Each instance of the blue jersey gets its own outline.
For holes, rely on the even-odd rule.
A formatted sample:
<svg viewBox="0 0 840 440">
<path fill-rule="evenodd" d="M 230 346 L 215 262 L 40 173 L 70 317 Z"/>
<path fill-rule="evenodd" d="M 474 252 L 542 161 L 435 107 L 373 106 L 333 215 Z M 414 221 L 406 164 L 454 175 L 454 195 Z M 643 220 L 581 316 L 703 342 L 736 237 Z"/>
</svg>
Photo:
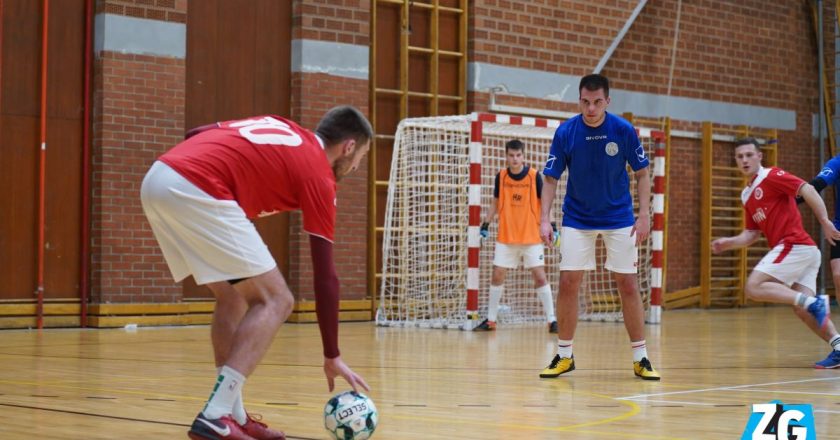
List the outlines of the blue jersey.
<svg viewBox="0 0 840 440">
<path fill-rule="evenodd" d="M 834 185 L 835 187 L 835 217 L 833 222 L 836 228 L 840 229 L 840 179 L 838 179 L 838 174 L 840 174 L 840 155 L 838 155 L 829 160 L 825 165 L 817 177 L 825 181 L 827 186 Z"/>
<path fill-rule="evenodd" d="M 565 198 L 563 204 L 563 225 L 579 229 L 620 229 L 635 224 L 632 195 L 629 190 L 629 179 L 626 168 L 628 162 L 634 171 L 647 167 L 649 162 L 635 129 L 628 121 L 607 112 L 604 121 L 598 128 L 586 126 L 580 114 L 566 121 L 556 130 L 543 174 L 559 180 L 565 170 L 569 169 Z"/>
</svg>

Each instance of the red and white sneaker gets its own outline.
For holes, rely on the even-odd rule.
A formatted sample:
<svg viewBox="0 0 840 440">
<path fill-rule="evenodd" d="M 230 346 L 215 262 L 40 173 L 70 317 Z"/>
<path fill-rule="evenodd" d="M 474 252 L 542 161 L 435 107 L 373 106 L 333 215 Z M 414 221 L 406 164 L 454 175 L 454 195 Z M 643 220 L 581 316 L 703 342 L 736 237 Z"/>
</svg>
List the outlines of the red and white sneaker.
<svg viewBox="0 0 840 440">
<path fill-rule="evenodd" d="M 257 414 L 252 415 L 247 413 L 247 420 L 245 424 L 241 426 L 242 430 L 248 435 L 257 440 L 285 440 L 285 435 L 283 432 L 272 429 L 262 422 L 262 416 Z"/>
<path fill-rule="evenodd" d="M 232 417 L 228 415 L 217 419 L 209 419 L 204 416 L 203 413 L 199 413 L 195 419 L 188 433 L 189 438 L 193 440 L 255 440 L 253 437 L 245 433 Z"/>
</svg>

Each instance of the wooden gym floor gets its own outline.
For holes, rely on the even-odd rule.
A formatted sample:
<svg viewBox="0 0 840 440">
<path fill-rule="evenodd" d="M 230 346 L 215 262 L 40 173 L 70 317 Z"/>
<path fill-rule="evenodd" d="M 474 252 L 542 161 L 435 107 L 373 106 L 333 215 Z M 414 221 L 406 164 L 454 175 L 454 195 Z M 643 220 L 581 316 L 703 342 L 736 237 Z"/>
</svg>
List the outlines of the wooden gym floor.
<svg viewBox="0 0 840 440">
<path fill-rule="evenodd" d="M 344 360 L 368 381 L 381 418 L 374 439 L 739 439 L 751 412 L 751 404 L 780 400 L 786 403 L 807 403 L 813 406 L 818 439 L 839 438 L 836 429 L 840 424 L 840 370 L 813 370 L 810 365 L 828 354 L 828 346 L 809 333 L 786 306 L 743 310 L 675 311 L 664 313 L 662 326 L 648 326 L 648 351 L 664 379 L 659 383 L 642 381 L 633 377 L 629 345 L 622 323 L 580 323 L 575 343 L 577 370 L 557 379 L 538 379 L 538 374 L 553 354 L 555 339 L 541 327 L 501 327 L 494 333 L 388 328 L 378 328 L 371 323 L 345 323 L 340 327 Z M 185 431 L 210 391 L 215 376 L 207 326 L 167 328 L 141 328 L 134 332 L 119 330 L 0 331 L 0 407 L 4 414 L 0 439 L 186 439 Z M 290 439 L 328 439 L 322 424 L 322 407 L 330 395 L 322 373 L 320 341 L 316 324 L 291 324 L 283 326 L 266 358 L 246 385 L 245 400 L 250 412 L 261 413 L 272 426 L 285 430 Z"/>
</svg>

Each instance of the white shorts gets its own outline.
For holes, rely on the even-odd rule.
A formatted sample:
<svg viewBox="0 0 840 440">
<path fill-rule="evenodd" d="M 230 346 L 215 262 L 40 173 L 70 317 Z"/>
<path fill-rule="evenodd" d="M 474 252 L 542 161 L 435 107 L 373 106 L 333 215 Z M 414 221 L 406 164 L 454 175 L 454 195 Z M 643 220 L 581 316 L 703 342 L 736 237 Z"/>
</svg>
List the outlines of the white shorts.
<svg viewBox="0 0 840 440">
<path fill-rule="evenodd" d="M 238 204 L 231 200 L 218 200 L 204 192 L 163 162 L 156 161 L 145 176 L 141 188 L 141 200 L 143 208 L 175 281 L 180 281 L 192 274 L 199 285 L 215 282 L 256 276 L 267 272 L 276 267 L 276 263 L 255 227 Z"/>
<path fill-rule="evenodd" d="M 591 270 L 596 269 L 596 237 L 601 234 L 607 253 L 605 268 L 613 272 L 630 274 L 637 273 L 638 259 L 638 251 L 635 241 L 635 235 L 629 235 L 633 227 L 609 230 L 585 230 L 564 226 L 561 231 L 560 258 L 559 270 L 564 271 Z"/>
<path fill-rule="evenodd" d="M 500 267 L 512 269 L 517 269 L 521 260 L 524 264 L 524 268 L 528 269 L 544 265 L 544 248 L 543 244 L 523 245 L 515 245 L 496 242 L 494 258 L 494 265 Z"/>
<path fill-rule="evenodd" d="M 793 245 L 788 247 L 784 244 L 779 244 L 769 251 L 759 262 L 754 269 L 777 279 L 789 287 L 796 283 L 810 289 L 811 293 L 816 292 L 816 281 L 821 262 L 821 254 L 818 247 L 809 245 Z"/>
</svg>

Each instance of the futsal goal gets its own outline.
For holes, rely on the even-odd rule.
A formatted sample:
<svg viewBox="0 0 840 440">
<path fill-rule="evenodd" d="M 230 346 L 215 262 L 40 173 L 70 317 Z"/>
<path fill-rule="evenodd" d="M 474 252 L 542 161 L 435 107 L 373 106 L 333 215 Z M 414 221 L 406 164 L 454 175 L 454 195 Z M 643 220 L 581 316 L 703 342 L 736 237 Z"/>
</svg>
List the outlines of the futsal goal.
<svg viewBox="0 0 840 440">
<path fill-rule="evenodd" d="M 469 115 L 404 119 L 398 126 L 393 152 L 384 225 L 382 273 L 376 320 L 378 325 L 471 329 L 486 313 L 497 223 L 490 225 L 490 237 L 481 245 L 479 232 L 480 224 L 490 206 L 496 173 L 506 166 L 504 144 L 513 138 L 525 142 L 525 163 L 541 172 L 555 131 L 561 122 L 556 120 L 478 113 Z M 639 136 L 651 160 L 652 204 L 652 229 L 650 237 L 639 249 L 639 285 L 649 323 L 658 323 L 660 319 L 662 266 L 665 148 L 663 132 L 640 129 Z M 596 252 L 598 270 L 586 272 L 579 296 L 579 313 L 582 320 L 618 321 L 622 319 L 619 294 L 611 273 L 603 269 L 604 249 L 600 238 Z M 544 314 L 529 271 L 521 269 L 508 270 L 498 317 L 500 324 L 544 323 Z M 555 298 L 559 284 L 559 250 L 547 248 L 545 252 L 546 273 Z M 562 221 L 561 203 L 565 195 L 566 177 L 563 173 L 551 213 L 559 225 Z M 631 190 L 636 200 L 635 179 L 631 177 Z"/>
</svg>

